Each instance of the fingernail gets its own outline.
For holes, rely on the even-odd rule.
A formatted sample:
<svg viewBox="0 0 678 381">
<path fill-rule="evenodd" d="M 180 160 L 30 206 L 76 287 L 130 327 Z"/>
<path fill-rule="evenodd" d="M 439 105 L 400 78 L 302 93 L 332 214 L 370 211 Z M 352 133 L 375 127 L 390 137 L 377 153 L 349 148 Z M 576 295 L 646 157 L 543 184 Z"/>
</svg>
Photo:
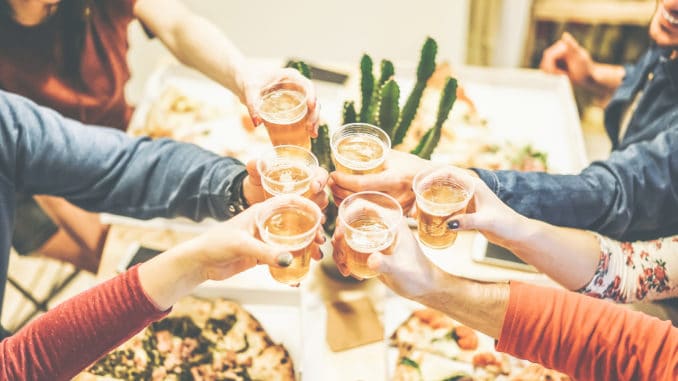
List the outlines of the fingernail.
<svg viewBox="0 0 678 381">
<path fill-rule="evenodd" d="M 323 259 L 325 256 L 324 252 L 320 247 L 319 249 L 320 259 Z"/>
<path fill-rule="evenodd" d="M 454 230 L 459 228 L 459 221 L 457 220 L 452 220 L 447 223 L 448 228 Z"/>
<path fill-rule="evenodd" d="M 277 256 L 277 261 L 278 265 L 282 267 L 286 267 L 290 266 L 293 260 L 293 256 L 289 253 L 284 253 Z"/>
</svg>

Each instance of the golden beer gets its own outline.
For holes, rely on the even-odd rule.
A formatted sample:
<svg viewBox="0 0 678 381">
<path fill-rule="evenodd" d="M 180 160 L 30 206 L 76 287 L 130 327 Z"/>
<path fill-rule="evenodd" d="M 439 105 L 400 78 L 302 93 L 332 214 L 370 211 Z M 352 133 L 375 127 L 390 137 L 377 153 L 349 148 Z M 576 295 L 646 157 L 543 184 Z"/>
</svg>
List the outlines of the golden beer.
<svg viewBox="0 0 678 381">
<path fill-rule="evenodd" d="M 310 198 L 311 192 L 311 185 L 315 171 L 318 166 L 317 158 L 308 150 L 299 146 L 287 145 L 283 145 L 274 147 L 260 158 L 257 163 L 257 169 L 261 176 L 262 185 L 267 199 L 277 195 L 288 194 L 295 194 Z"/>
<path fill-rule="evenodd" d="M 367 264 L 368 259 L 371 254 L 378 251 L 384 254 L 391 254 L 395 246 L 395 235 L 388 225 L 381 220 L 372 218 L 354 221 L 348 224 L 352 229 L 346 232 L 344 238 L 344 244 L 342 248 L 347 258 L 347 265 L 353 275 L 366 279 L 376 277 L 379 273 L 369 268 Z"/>
<path fill-rule="evenodd" d="M 455 242 L 458 232 L 448 229 L 446 222 L 452 216 L 456 214 L 465 213 L 467 204 L 463 201 L 467 199 L 468 195 L 463 189 L 455 188 L 440 184 L 435 184 L 423 191 L 421 197 L 428 202 L 417 204 L 418 218 L 418 230 L 420 241 L 427 246 L 438 249 L 451 246 Z"/>
<path fill-rule="evenodd" d="M 259 113 L 267 130 L 273 146 L 284 145 L 295 145 L 310 149 L 311 145 L 310 138 L 308 131 L 308 125 L 306 95 L 299 89 L 289 89 L 282 87 L 266 93 L 262 95 L 259 108 Z"/>
<path fill-rule="evenodd" d="M 425 169 L 416 175 L 413 182 L 413 187 L 416 197 L 418 228 L 420 242 L 429 247 L 436 249 L 444 249 L 454 244 L 458 233 L 449 229 L 446 222 L 455 214 L 465 213 L 469 201 L 473 194 L 474 188 L 473 178 L 459 169 L 448 166 L 442 166 Z"/>
<path fill-rule="evenodd" d="M 278 209 L 269 217 L 263 222 L 264 235 L 268 237 L 268 243 L 279 245 L 283 249 L 288 250 L 293 256 L 293 261 L 290 266 L 285 268 L 275 267 L 268 267 L 272 277 L 279 282 L 291 285 L 297 285 L 309 271 L 312 238 L 310 242 L 303 234 L 314 229 L 318 218 L 307 212 L 294 207 Z M 290 237 L 299 237 L 296 239 L 290 239 Z M 285 238 L 279 239 L 275 237 L 283 237 Z"/>
<path fill-rule="evenodd" d="M 378 251 L 387 255 L 392 253 L 397 242 L 397 233 L 402 217 L 402 209 L 399 203 L 391 196 L 378 192 L 367 191 L 353 194 L 347 197 L 339 206 L 337 223 L 343 229 L 343 238 L 339 248 L 345 256 L 347 267 L 354 276 L 365 279 L 379 276 L 378 272 L 370 269 L 367 264 L 368 259 L 371 254 Z"/>
<path fill-rule="evenodd" d="M 384 161 L 386 148 L 382 142 L 377 137 L 367 134 L 355 134 L 341 138 L 336 144 L 336 148 L 333 155 L 333 159 L 336 169 L 339 171 L 351 174 L 364 174 L 377 173 L 383 171 L 384 167 Z"/>
<path fill-rule="evenodd" d="M 292 263 L 287 267 L 269 266 L 269 271 L 272 277 L 279 282 L 290 285 L 298 285 L 302 279 L 309 271 L 312 246 L 322 217 L 322 213 L 318 205 L 309 200 L 296 195 L 280 195 L 264 201 L 256 215 L 256 221 L 259 237 L 262 241 L 283 251 L 290 252 L 293 258 Z"/>
<path fill-rule="evenodd" d="M 270 198 L 276 195 L 285 194 L 298 194 L 306 197 L 310 197 L 311 191 L 311 184 L 312 176 L 307 169 L 300 166 L 279 166 L 271 169 L 267 172 L 263 174 L 262 183 L 265 193 L 265 198 Z"/>
<path fill-rule="evenodd" d="M 364 174 L 377 173 L 383 171 L 385 159 L 390 149 L 391 142 L 389 137 L 383 130 L 376 126 L 364 123 L 351 123 L 341 127 L 331 136 L 331 143 L 332 159 L 337 170 L 345 173 L 354 174 Z"/>
</svg>

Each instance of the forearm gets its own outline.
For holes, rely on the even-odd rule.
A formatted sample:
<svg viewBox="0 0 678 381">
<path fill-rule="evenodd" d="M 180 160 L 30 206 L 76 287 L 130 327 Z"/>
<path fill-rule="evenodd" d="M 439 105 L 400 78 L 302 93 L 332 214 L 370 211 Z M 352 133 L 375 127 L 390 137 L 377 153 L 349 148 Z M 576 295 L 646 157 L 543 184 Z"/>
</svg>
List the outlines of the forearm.
<svg viewBox="0 0 678 381">
<path fill-rule="evenodd" d="M 432 287 L 429 291 L 416 298 L 416 301 L 445 313 L 461 323 L 478 330 L 494 338 L 498 338 L 502 327 L 509 299 L 509 285 L 501 283 L 486 283 L 450 275 L 438 269 L 431 283 Z"/>
<path fill-rule="evenodd" d="M 510 298 L 497 346 L 498 350 L 545 366 L 565 373 L 578 380 L 626 380 L 630 379 L 657 380 L 677 379 L 678 373 L 678 330 L 668 321 L 662 321 L 608 302 L 595 299 L 567 291 L 512 282 L 510 288 Z"/>
<path fill-rule="evenodd" d="M 559 175 L 537 172 L 499 171 L 492 171 L 480 169 L 474 169 L 491 190 L 507 205 L 521 215 L 556 225 L 588 229 L 593 228 L 602 221 L 606 221 L 608 215 L 616 213 L 616 209 L 612 207 L 620 191 L 614 176 L 601 168 L 593 168 L 590 175 Z"/>
<path fill-rule="evenodd" d="M 0 379 L 7 380 L 21 379 L 50 380 L 65 380 L 70 379 L 86 367 L 142 329 L 151 322 L 164 316 L 166 312 L 161 312 L 143 291 L 136 267 L 130 271 L 74 297 L 61 304 L 27 325 L 16 334 L 0 343 Z"/>
<path fill-rule="evenodd" d="M 189 240 L 139 266 L 139 281 L 148 298 L 153 301 L 158 308 L 162 310 L 168 309 L 180 299 L 206 280 L 203 268 L 197 258 L 199 251 L 194 240 Z"/>
<path fill-rule="evenodd" d="M 600 245 L 594 234 L 583 230 L 559 227 L 536 220 L 520 217 L 520 221 L 516 221 L 517 233 L 506 242 L 506 247 L 526 262 L 532 265 L 565 287 L 571 290 L 577 290 L 590 282 L 594 275 L 600 258 Z"/>
<path fill-rule="evenodd" d="M 620 65 L 614 65 L 599 63 L 595 63 L 593 66 L 591 76 L 591 85 L 597 89 L 599 93 L 607 94 L 611 94 L 620 86 L 625 75 L 625 68 Z"/>
<path fill-rule="evenodd" d="M 189 144 L 183 144 L 164 139 L 132 138 L 119 131 L 105 128 L 90 128 L 76 121 L 67 119 L 53 111 L 36 105 L 27 99 L 0 91 L 0 136 L 4 145 L 0 157 L 0 170 L 14 181 L 16 190 L 28 194 L 43 194 L 63 197 L 80 207 L 92 211 L 114 213 L 139 218 L 169 217 L 182 216 L 198 220 L 205 218 L 227 219 L 241 211 L 243 206 L 240 198 L 242 182 L 246 173 L 244 165 L 235 159 L 221 157 Z"/>
<path fill-rule="evenodd" d="M 239 50 L 216 26 L 206 19 L 193 13 L 178 1 L 154 0 L 146 0 L 138 2 L 135 8 L 135 14 L 163 43 L 180 62 L 196 69 L 229 89 L 242 99 L 244 95 L 242 91 L 242 74 L 246 63 L 245 58 Z"/>
</svg>

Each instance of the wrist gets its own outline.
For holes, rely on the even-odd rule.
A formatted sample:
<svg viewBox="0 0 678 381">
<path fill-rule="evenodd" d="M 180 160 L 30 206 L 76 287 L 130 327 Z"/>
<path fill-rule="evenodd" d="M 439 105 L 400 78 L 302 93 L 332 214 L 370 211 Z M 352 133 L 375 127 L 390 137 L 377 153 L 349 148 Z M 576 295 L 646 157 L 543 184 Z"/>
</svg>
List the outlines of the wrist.
<svg viewBox="0 0 678 381">
<path fill-rule="evenodd" d="M 604 92 L 610 92 L 615 90 L 621 83 L 625 75 L 625 68 L 622 66 L 605 64 L 594 62 L 592 65 L 591 71 L 592 85 Z"/>
<path fill-rule="evenodd" d="M 516 213 L 516 216 L 513 217 L 510 223 L 514 228 L 514 230 L 510 237 L 506 242 L 506 248 L 514 252 L 522 251 L 525 247 L 529 246 L 536 237 L 539 236 L 540 226 L 540 222 L 526 217 Z"/>
<path fill-rule="evenodd" d="M 445 302 L 440 300 L 442 294 L 446 295 L 446 298 L 451 296 L 445 291 L 451 288 L 454 290 L 454 285 L 457 280 L 455 276 L 445 272 L 439 268 L 435 267 L 432 274 L 428 277 L 424 283 L 424 287 L 421 294 L 414 297 L 412 299 L 424 305 L 441 310 L 440 304 Z"/>
<path fill-rule="evenodd" d="M 240 194 L 240 202 L 245 210 L 246 209 L 260 201 L 257 196 L 260 192 L 257 192 L 256 186 L 251 183 L 248 178 L 250 176 L 248 175 L 243 179 Z"/>
<path fill-rule="evenodd" d="M 162 311 L 168 309 L 180 298 L 187 294 L 198 285 L 204 281 L 204 272 L 198 262 L 190 256 L 195 253 L 188 243 L 184 243 L 140 265 L 138 272 L 141 285 L 144 291 L 151 301 Z"/>
<path fill-rule="evenodd" d="M 250 77 L 245 69 L 244 58 L 242 63 L 234 63 L 233 71 L 233 75 L 234 87 L 232 90 L 236 96 L 240 99 L 241 103 L 247 105 L 247 91 L 248 85 L 250 81 Z"/>
</svg>

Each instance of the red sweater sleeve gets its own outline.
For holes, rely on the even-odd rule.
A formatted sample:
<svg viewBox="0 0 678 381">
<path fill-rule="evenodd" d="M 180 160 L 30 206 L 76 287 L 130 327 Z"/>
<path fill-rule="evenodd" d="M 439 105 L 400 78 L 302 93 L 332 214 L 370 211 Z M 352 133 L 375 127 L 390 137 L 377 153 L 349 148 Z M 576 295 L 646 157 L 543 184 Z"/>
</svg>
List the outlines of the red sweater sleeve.
<svg viewBox="0 0 678 381">
<path fill-rule="evenodd" d="M 167 312 L 160 312 L 142 289 L 138 275 L 138 265 L 127 272 L 70 299 L 36 319 L 14 335 L 0 342 L 0 380 L 69 380 L 89 365 L 128 339 L 151 322 L 164 316 Z"/>
<path fill-rule="evenodd" d="M 673 327 L 670 322 L 657 319 L 612 303 L 567 291 L 512 282 L 510 286 L 510 299 L 500 337 L 496 349 L 565 373 L 580 381 L 591 380 L 678 380 L 678 328 Z"/>
</svg>

